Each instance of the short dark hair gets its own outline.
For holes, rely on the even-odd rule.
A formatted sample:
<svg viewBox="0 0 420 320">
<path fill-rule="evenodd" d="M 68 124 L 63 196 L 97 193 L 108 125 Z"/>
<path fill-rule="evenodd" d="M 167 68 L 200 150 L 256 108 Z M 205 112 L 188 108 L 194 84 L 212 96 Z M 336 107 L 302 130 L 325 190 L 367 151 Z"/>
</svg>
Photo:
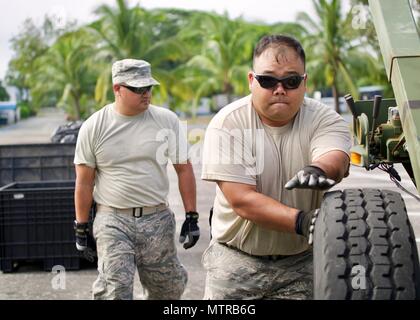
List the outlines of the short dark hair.
<svg viewBox="0 0 420 320">
<path fill-rule="evenodd" d="M 275 48 L 281 46 L 285 46 L 293 49 L 298 55 L 301 59 L 304 64 L 306 70 L 306 57 L 305 52 L 302 46 L 299 41 L 294 38 L 288 36 L 282 35 L 267 35 L 262 38 L 258 43 L 255 48 L 254 53 L 254 63 L 256 58 L 260 56 L 263 52 L 270 48 Z"/>
</svg>

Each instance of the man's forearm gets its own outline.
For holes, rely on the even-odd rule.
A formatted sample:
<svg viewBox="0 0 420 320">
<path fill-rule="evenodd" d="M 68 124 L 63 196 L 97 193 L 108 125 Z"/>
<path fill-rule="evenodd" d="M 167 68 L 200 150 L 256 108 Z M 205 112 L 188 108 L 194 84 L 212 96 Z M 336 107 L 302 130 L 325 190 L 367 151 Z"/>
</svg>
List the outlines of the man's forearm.
<svg viewBox="0 0 420 320">
<path fill-rule="evenodd" d="M 196 184 L 195 177 L 193 172 L 192 167 L 178 172 L 179 185 L 179 189 L 185 210 L 186 212 L 197 211 L 196 204 Z"/>
<path fill-rule="evenodd" d="M 84 223 L 89 221 L 89 215 L 90 211 L 93 201 L 93 186 L 89 185 L 79 184 L 76 183 L 75 194 L 75 202 L 76 216 L 76 220 L 80 223 Z"/>
<path fill-rule="evenodd" d="M 273 199 L 255 191 L 251 191 L 246 193 L 238 203 L 231 204 L 234 210 L 239 216 L 265 228 L 285 232 L 295 233 L 296 218 L 297 216 L 298 210 L 287 206 Z"/>
<path fill-rule="evenodd" d="M 328 153 L 313 162 L 312 165 L 316 166 L 320 168 L 324 171 L 328 178 L 335 180 L 338 184 L 344 177 L 348 169 L 349 165 L 349 160 L 348 155 L 343 152 L 339 151 L 334 151 L 329 153 Z"/>
</svg>

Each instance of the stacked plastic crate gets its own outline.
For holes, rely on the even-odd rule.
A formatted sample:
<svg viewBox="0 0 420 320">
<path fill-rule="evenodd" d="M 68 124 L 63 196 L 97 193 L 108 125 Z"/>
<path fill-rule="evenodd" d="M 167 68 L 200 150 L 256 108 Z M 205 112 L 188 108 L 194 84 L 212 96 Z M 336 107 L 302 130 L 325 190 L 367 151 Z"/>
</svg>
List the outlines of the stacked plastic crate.
<svg viewBox="0 0 420 320">
<path fill-rule="evenodd" d="M 60 265 L 69 270 L 76 270 L 80 268 L 80 256 L 75 247 L 73 226 L 74 216 L 74 202 L 75 172 L 73 163 L 75 144 L 44 144 L 42 145 L 10 145 L 0 146 L 0 267 L 3 272 L 12 272 L 15 265 L 25 261 L 38 261 L 43 262 L 44 270 L 49 271 L 56 265 Z"/>
</svg>

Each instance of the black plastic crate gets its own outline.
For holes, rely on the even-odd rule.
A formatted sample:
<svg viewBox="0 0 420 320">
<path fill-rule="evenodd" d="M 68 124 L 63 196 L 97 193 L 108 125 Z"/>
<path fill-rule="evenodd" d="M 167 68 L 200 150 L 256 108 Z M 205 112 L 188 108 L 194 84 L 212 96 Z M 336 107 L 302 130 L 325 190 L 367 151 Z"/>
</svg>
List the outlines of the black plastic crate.
<svg viewBox="0 0 420 320">
<path fill-rule="evenodd" d="M 0 187 L 7 185 L 14 182 L 54 181 L 75 180 L 74 158 L 75 148 L 75 144 L 33 144 L 29 145 L 0 145 Z"/>
<path fill-rule="evenodd" d="M 0 189 L 0 267 L 3 272 L 12 272 L 14 263 L 29 261 L 42 261 L 44 265 L 44 270 L 49 271 L 56 265 L 62 265 L 68 270 L 79 270 L 81 255 L 75 247 L 75 239 L 73 227 L 73 222 L 75 217 L 74 198 L 75 181 L 56 181 L 54 182 L 25 182 L 13 183 Z"/>
</svg>

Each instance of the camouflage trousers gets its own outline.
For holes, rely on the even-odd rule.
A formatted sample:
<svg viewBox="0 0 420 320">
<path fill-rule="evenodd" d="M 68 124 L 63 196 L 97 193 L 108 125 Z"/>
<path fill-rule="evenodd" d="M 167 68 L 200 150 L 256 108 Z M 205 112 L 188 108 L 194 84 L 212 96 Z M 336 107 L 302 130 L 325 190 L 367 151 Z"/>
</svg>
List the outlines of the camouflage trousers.
<svg viewBox="0 0 420 320">
<path fill-rule="evenodd" d="M 181 298 L 187 283 L 187 272 L 178 259 L 175 244 L 175 218 L 173 212 L 169 209 L 158 213 L 136 218 L 129 215 L 119 213 L 98 211 L 94 221 L 93 233 L 97 243 L 98 263 L 99 276 L 93 285 L 93 299 L 98 300 L 133 300 L 133 285 L 135 272 L 137 268 L 141 284 L 147 293 L 147 300 L 176 300 Z"/>
<path fill-rule="evenodd" d="M 294 299 L 313 299 L 313 259 L 312 250 L 299 254 L 273 261 L 249 255 L 238 250 L 226 246 L 217 242 L 212 242 L 203 254 L 202 263 L 207 272 L 204 299 L 221 300 Z"/>
</svg>

